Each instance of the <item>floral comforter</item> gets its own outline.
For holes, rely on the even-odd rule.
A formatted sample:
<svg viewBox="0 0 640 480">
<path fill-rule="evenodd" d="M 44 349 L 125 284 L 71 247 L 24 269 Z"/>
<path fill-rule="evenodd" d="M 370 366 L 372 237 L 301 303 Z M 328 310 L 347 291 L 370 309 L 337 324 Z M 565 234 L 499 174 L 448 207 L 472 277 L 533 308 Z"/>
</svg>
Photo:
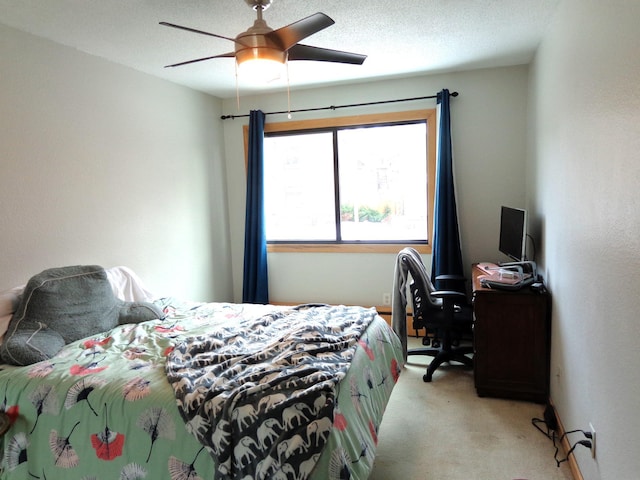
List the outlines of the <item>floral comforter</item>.
<svg viewBox="0 0 640 480">
<path fill-rule="evenodd" d="M 194 303 L 167 298 L 156 301 L 167 314 L 166 319 L 116 327 L 111 331 L 67 345 L 54 359 L 26 367 L 0 366 L 0 406 L 12 419 L 12 425 L 0 440 L 2 455 L 0 479 L 7 480 L 28 478 L 98 480 L 114 479 L 193 480 L 214 478 L 217 468 L 211 452 L 188 429 L 179 411 L 176 398 L 165 372 L 167 357 L 183 345 L 186 339 L 221 331 L 234 324 L 282 311 L 288 307 L 219 303 Z M 377 316 L 358 339 L 346 376 L 336 386 L 331 430 L 321 450 L 304 466 L 312 479 L 366 479 L 372 468 L 378 429 L 387 402 L 399 373 L 402 356 L 399 340 L 383 320 Z M 292 478 L 292 473 L 283 471 L 280 478 Z M 254 472 L 252 478 L 264 478 Z"/>
</svg>

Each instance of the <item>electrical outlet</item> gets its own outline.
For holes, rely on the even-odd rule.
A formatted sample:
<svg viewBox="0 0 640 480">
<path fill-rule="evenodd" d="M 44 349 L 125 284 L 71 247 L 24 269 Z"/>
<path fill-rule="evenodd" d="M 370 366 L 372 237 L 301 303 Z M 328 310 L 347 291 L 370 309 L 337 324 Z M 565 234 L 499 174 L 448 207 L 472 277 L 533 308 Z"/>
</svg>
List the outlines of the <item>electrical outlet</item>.
<svg viewBox="0 0 640 480">
<path fill-rule="evenodd" d="M 391 304 L 391 294 L 389 293 L 384 293 L 382 303 L 383 301 L 383 305 L 387 306 Z"/>
<path fill-rule="evenodd" d="M 592 423 L 590 421 L 589 425 L 591 434 L 591 440 L 590 438 L 591 444 L 591 455 L 595 460 L 596 454 L 596 433 L 595 428 L 594 428 Z"/>
</svg>

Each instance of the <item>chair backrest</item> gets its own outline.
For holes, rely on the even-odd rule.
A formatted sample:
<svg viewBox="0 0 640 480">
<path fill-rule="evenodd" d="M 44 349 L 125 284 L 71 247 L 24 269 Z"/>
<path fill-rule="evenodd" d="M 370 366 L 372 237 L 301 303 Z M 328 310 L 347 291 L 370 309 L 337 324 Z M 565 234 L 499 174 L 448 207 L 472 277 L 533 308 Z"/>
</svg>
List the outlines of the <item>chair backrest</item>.
<svg viewBox="0 0 640 480">
<path fill-rule="evenodd" d="M 431 296 L 435 289 L 420 255 L 416 250 L 410 247 L 406 247 L 400 251 L 398 255 L 400 260 L 406 267 L 411 279 L 408 287 L 410 291 L 410 298 L 413 311 L 414 322 L 425 323 L 427 315 L 432 314 L 434 310 L 442 310 L 442 299 Z"/>
</svg>

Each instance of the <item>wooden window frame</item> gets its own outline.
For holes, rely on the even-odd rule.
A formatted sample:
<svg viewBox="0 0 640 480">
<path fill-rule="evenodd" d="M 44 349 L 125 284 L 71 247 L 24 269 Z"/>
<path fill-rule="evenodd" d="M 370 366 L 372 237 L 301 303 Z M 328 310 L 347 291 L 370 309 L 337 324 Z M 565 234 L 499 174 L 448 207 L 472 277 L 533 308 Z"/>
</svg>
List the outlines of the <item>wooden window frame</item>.
<svg viewBox="0 0 640 480">
<path fill-rule="evenodd" d="M 428 188 L 427 193 L 427 231 L 431 233 L 433 229 L 433 221 L 435 186 L 436 154 L 436 109 L 431 109 L 360 115 L 353 116 L 307 120 L 293 120 L 284 122 L 266 123 L 264 127 L 265 133 L 308 130 L 336 127 L 346 127 L 350 126 L 384 124 L 407 121 L 425 120 L 427 128 L 427 169 L 426 176 Z M 431 253 L 431 243 L 361 243 L 287 243 L 267 244 L 268 253 L 277 252 L 334 253 L 397 253 L 402 247 L 411 246 L 421 253 Z M 243 130 L 245 153 L 245 170 L 247 165 L 248 151 L 248 125 L 244 125 Z"/>
</svg>

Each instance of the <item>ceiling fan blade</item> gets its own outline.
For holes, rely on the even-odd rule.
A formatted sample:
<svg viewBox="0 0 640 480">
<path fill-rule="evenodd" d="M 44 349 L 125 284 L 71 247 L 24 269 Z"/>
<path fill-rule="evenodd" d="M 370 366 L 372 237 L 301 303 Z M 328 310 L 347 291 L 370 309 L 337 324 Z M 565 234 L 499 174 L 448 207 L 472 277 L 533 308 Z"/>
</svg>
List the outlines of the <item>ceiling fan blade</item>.
<svg viewBox="0 0 640 480">
<path fill-rule="evenodd" d="M 335 50 L 299 44 L 292 46 L 288 51 L 288 60 L 304 60 L 321 61 L 343 63 L 358 65 L 361 65 L 367 57 L 366 55 L 359 54 Z"/>
<path fill-rule="evenodd" d="M 303 39 L 334 24 L 334 20 L 325 14 L 319 12 L 312 15 L 286 26 L 273 31 L 265 35 L 280 45 L 283 50 L 287 50 Z"/>
<path fill-rule="evenodd" d="M 174 64 L 166 65 L 164 68 L 178 67 L 179 66 L 185 65 L 217 58 L 234 58 L 235 56 L 235 52 L 231 52 L 227 53 L 213 56 L 195 59 Z"/>
<path fill-rule="evenodd" d="M 166 22 L 159 22 L 160 25 L 171 27 L 188 31 L 195 33 L 201 34 L 214 37 L 224 39 L 234 42 L 238 41 L 236 39 L 199 30 L 188 27 L 178 25 Z"/>
</svg>

